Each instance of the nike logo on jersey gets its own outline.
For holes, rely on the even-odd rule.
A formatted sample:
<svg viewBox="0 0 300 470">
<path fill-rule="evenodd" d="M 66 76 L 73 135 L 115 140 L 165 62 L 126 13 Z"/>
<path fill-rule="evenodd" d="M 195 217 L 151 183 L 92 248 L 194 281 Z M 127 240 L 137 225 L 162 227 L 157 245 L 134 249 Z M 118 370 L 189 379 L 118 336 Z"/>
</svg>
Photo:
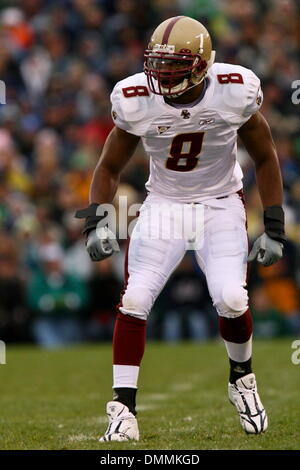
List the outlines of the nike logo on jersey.
<svg viewBox="0 0 300 470">
<path fill-rule="evenodd" d="M 170 129 L 171 126 L 157 126 L 157 131 L 158 135 L 160 135 L 167 131 L 169 129 Z"/>
</svg>

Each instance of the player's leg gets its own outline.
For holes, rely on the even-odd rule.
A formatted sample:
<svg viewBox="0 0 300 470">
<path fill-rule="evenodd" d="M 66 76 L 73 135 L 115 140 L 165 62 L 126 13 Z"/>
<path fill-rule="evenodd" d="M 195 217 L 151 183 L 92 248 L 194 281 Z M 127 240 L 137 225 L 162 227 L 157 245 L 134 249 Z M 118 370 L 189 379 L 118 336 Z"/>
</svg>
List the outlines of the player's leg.
<svg viewBox="0 0 300 470">
<path fill-rule="evenodd" d="M 173 271 L 181 260 L 185 252 L 185 244 L 182 239 L 172 238 L 167 239 L 161 236 L 161 229 L 157 232 L 154 226 L 157 222 L 153 207 L 146 205 L 142 210 L 128 247 L 125 266 L 125 277 L 126 283 L 115 325 L 113 341 L 113 385 L 114 393 L 113 400 L 107 404 L 111 425 L 101 440 L 119 440 L 138 439 L 138 430 L 135 415 L 136 398 L 139 370 L 145 347 L 147 319 L 155 300 Z M 164 213 L 166 226 L 168 217 L 172 218 L 172 214 Z M 150 227 L 151 236 L 148 235 Z M 121 430 L 127 428 L 126 432 Z"/>
<path fill-rule="evenodd" d="M 219 323 L 220 333 L 224 341 L 228 355 L 230 366 L 229 389 L 230 400 L 239 408 L 242 427 L 248 432 L 257 433 L 265 430 L 267 426 L 267 419 L 256 390 L 255 376 L 252 371 L 251 361 L 252 353 L 252 319 L 248 304 L 248 296 L 246 283 L 247 269 L 248 242 L 245 223 L 246 219 L 244 207 L 237 194 L 224 199 L 224 208 L 206 208 L 205 219 L 205 238 L 203 247 L 197 251 L 199 263 L 205 273 L 210 293 L 219 316 Z M 245 409 L 245 398 L 247 403 L 247 409 Z"/>
</svg>

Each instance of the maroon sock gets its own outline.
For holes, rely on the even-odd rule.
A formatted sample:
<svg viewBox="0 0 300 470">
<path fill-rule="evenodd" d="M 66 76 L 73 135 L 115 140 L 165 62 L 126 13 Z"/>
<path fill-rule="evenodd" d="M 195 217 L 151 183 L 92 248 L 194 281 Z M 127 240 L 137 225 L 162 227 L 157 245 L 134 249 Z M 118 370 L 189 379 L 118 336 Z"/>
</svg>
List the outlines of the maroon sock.
<svg viewBox="0 0 300 470">
<path fill-rule="evenodd" d="M 221 335 L 223 339 L 229 342 L 241 344 L 246 342 L 250 339 L 252 332 L 252 318 L 249 308 L 244 314 L 236 318 L 230 318 L 219 316 L 219 330 Z"/>
<path fill-rule="evenodd" d="M 140 366 L 141 361 L 144 353 L 146 338 L 146 320 L 141 320 L 129 315 L 118 313 L 115 324 L 113 340 L 113 364 L 124 365 L 129 365 Z"/>
</svg>

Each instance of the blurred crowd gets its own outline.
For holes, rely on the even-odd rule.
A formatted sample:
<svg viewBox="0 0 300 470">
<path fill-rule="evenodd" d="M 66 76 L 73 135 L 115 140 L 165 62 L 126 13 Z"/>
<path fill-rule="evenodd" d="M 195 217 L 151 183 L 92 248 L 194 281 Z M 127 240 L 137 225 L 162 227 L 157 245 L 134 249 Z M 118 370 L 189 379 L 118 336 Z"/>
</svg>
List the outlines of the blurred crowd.
<svg viewBox="0 0 300 470">
<path fill-rule="evenodd" d="M 268 338 L 300 333 L 299 306 L 300 168 L 300 105 L 292 102 L 292 82 L 300 79 L 300 6 L 297 0 L 126 0 L 0 0 L 0 79 L 6 84 L 6 103 L 0 105 L 0 339 L 13 342 L 33 341 L 45 347 L 64 345 L 74 342 L 107 340 L 111 338 L 115 313 L 123 281 L 124 246 L 119 254 L 100 263 L 91 263 L 86 253 L 81 230 L 82 222 L 74 218 L 74 210 L 86 206 L 91 175 L 112 125 L 109 94 L 118 80 L 142 70 L 143 52 L 151 32 L 157 24 L 171 16 L 188 15 L 203 22 L 212 34 L 217 61 L 241 64 L 252 69 L 261 78 L 264 94 L 263 112 L 271 126 L 278 152 L 283 177 L 288 240 L 283 260 L 269 268 L 253 267 L 249 275 L 249 284 L 256 337 Z M 217 335 L 217 316 L 212 307 L 203 275 L 198 269 L 192 254 L 188 253 L 155 304 L 149 326 L 149 336 L 170 341 L 180 339 L 206 339 Z M 262 210 L 255 182 L 253 165 L 244 149 L 239 147 L 239 160 L 243 166 L 250 241 L 262 232 Z M 118 194 L 126 195 L 131 203 L 141 202 L 145 196 L 144 184 L 148 173 L 148 163 L 143 150 L 140 146 L 124 173 Z"/>
</svg>

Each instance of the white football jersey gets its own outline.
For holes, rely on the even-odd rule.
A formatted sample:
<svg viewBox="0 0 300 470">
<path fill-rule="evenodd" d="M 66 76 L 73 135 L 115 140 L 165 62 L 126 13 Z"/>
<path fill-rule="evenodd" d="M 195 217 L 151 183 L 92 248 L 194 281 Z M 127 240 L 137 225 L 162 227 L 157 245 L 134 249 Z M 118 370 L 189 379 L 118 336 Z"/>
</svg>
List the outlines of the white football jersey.
<svg viewBox="0 0 300 470">
<path fill-rule="evenodd" d="M 150 159 L 150 175 L 146 185 L 148 192 L 160 195 L 180 202 L 200 202 L 234 193 L 242 188 L 242 171 L 236 159 L 237 149 L 237 130 L 261 107 L 262 95 L 259 78 L 250 70 L 241 66 L 222 63 L 215 63 L 209 70 L 207 76 L 207 87 L 202 100 L 193 106 L 183 105 L 179 108 L 166 103 L 163 96 L 152 94 L 148 88 L 145 73 L 138 73 L 117 83 L 111 95 L 112 115 L 116 126 L 128 132 L 141 137 L 146 152 Z"/>
</svg>

